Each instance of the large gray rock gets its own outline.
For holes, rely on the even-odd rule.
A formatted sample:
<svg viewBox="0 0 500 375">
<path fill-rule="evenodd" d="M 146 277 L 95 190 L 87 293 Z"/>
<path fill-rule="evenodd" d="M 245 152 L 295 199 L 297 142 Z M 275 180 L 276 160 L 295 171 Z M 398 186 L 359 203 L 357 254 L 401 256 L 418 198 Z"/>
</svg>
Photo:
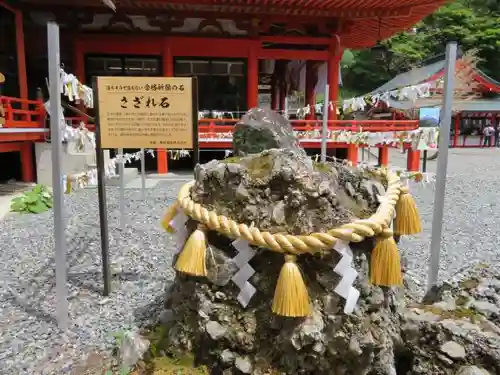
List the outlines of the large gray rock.
<svg viewBox="0 0 500 375">
<path fill-rule="evenodd" d="M 489 301 L 496 304 L 493 293 L 500 284 L 475 282 L 471 284 L 472 290 L 450 286 L 428 296 L 429 305 L 419 305 L 406 308 L 404 294 L 395 289 L 377 287 L 369 284 L 369 261 L 374 239 L 350 244 L 353 254 L 353 267 L 358 272 L 354 285 L 361 294 L 353 313 L 347 316 L 343 311 L 345 300 L 334 292 L 342 278 L 333 269 L 341 257 L 336 251 L 300 256 L 297 261 L 308 289 L 312 307 L 312 315 L 304 319 L 283 318 L 270 312 L 278 275 L 284 263 L 283 254 L 258 249 L 249 263 L 256 273 L 248 280 L 258 290 L 245 309 L 238 302 L 239 289 L 232 280 L 238 269 L 233 261 L 239 252 L 231 244 L 233 240 L 210 230 L 207 234 L 207 278 L 195 278 L 178 274 L 165 306 L 177 318 L 169 322 L 167 342 L 169 352 L 175 355 L 187 350 L 196 353 L 196 362 L 214 369 L 214 373 L 228 374 L 353 375 L 456 375 L 462 365 L 475 365 L 494 373 L 500 373 L 500 331 L 496 326 L 498 316 L 491 306 L 475 302 L 475 308 L 467 308 L 464 301 Z M 368 171 L 362 172 L 340 163 L 318 164 L 307 158 L 302 150 L 296 150 L 287 134 L 273 129 L 269 136 L 261 139 L 257 130 L 247 125 L 241 136 L 254 142 L 256 136 L 262 147 L 277 147 L 255 154 L 246 149 L 243 156 L 197 166 L 191 196 L 193 200 L 233 220 L 271 232 L 302 234 L 327 230 L 373 214 L 379 205 L 378 196 L 383 195 L 388 181 L 380 180 Z"/>
<path fill-rule="evenodd" d="M 298 141 L 288 120 L 276 112 L 270 109 L 252 108 L 246 113 L 236 125 L 233 132 L 233 146 L 234 154 L 240 156 L 258 153 L 268 149 L 277 148 L 292 150 L 305 155 L 305 151 L 300 146 Z"/>
</svg>

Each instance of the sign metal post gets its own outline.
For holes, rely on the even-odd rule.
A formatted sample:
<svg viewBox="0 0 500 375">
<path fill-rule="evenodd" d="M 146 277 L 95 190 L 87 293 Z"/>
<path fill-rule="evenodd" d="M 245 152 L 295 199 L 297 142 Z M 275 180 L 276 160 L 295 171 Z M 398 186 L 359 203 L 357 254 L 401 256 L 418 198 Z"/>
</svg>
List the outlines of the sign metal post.
<svg viewBox="0 0 500 375">
<path fill-rule="evenodd" d="M 120 193 L 120 226 L 122 231 L 124 231 L 126 227 L 125 201 L 125 162 L 123 158 L 124 152 L 123 148 L 119 148 L 118 152 L 120 161 L 119 165 Z"/>
<path fill-rule="evenodd" d="M 141 186 L 142 200 L 145 200 L 146 198 L 146 193 L 145 195 L 146 188 L 146 184 L 145 165 L 145 149 L 143 148 L 141 148 L 140 156 L 141 160 Z"/>
<path fill-rule="evenodd" d="M 68 329 L 68 313 L 66 261 L 66 249 L 64 237 L 65 233 L 65 228 L 63 215 L 64 207 L 64 193 L 62 183 L 61 156 L 62 152 L 61 123 L 65 119 L 61 118 L 60 65 L 60 46 L 59 27 L 57 23 L 53 22 L 48 22 L 47 26 L 48 54 L 48 61 L 50 101 L 50 120 L 52 159 L 53 209 L 54 219 L 54 238 L 56 273 L 56 294 L 57 298 L 56 307 L 57 318 L 59 327 L 63 330 Z"/>
<path fill-rule="evenodd" d="M 324 163 L 326 162 L 327 146 L 328 120 L 329 104 L 329 86 L 327 83 L 325 87 L 324 100 L 323 113 L 322 128 L 321 151 L 321 162 Z"/>
<path fill-rule="evenodd" d="M 440 256 L 444 208 L 445 193 L 448 159 L 448 155 L 452 110 L 453 90 L 455 69 L 457 53 L 457 42 L 449 42 L 446 47 L 446 58 L 444 78 L 444 93 L 441 117 L 439 141 L 439 154 L 437 163 L 436 182 L 432 228 L 428 280 L 427 289 L 429 290 L 437 284 L 440 260 Z"/>
<path fill-rule="evenodd" d="M 111 284 L 111 277 L 109 261 L 109 234 L 108 227 L 107 206 L 106 195 L 105 178 L 104 157 L 102 141 L 102 134 L 101 123 L 99 90 L 100 86 L 99 82 L 99 78 L 93 82 L 93 89 L 96 97 L 95 104 L 96 118 L 95 123 L 96 145 L 97 179 L 98 177 L 98 192 L 99 214 L 100 222 L 101 244 L 102 261 L 103 283 L 103 292 L 104 296 L 108 296 L 110 294 Z"/>
</svg>

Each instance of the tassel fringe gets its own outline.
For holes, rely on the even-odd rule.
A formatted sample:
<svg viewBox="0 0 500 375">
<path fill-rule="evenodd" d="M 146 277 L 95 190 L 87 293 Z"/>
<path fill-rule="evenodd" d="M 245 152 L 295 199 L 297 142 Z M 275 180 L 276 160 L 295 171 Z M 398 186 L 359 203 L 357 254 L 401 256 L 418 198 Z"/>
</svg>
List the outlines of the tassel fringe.
<svg viewBox="0 0 500 375">
<path fill-rule="evenodd" d="M 399 286 L 403 284 L 403 280 L 401 270 L 401 261 L 399 252 L 391 232 L 388 237 L 390 231 L 386 231 L 384 237 L 377 239 L 377 243 L 371 254 L 370 282 L 375 285 L 390 287 L 393 286 Z"/>
<path fill-rule="evenodd" d="M 170 206 L 167 210 L 161 222 L 162 227 L 168 232 L 170 233 L 174 233 L 176 231 L 175 230 L 170 224 L 177 214 L 178 206 L 177 202 L 176 202 Z"/>
<path fill-rule="evenodd" d="M 310 315 L 311 311 L 310 302 L 308 292 L 301 273 L 296 261 L 296 255 L 285 255 L 285 263 L 280 272 L 276 287 L 272 306 L 272 310 L 275 314 L 288 317 L 305 317 Z"/>
<path fill-rule="evenodd" d="M 395 233 L 399 235 L 411 235 L 416 234 L 421 232 L 421 222 L 420 218 L 414 198 L 410 195 L 407 188 L 403 188 L 401 191 L 401 194 L 398 201 L 396 205 L 396 216 L 394 223 Z"/>
<path fill-rule="evenodd" d="M 179 255 L 175 264 L 175 269 L 180 272 L 193 276 L 207 276 L 206 259 L 206 237 L 204 232 L 200 227 L 192 233 L 186 242 L 182 251 Z"/>
</svg>

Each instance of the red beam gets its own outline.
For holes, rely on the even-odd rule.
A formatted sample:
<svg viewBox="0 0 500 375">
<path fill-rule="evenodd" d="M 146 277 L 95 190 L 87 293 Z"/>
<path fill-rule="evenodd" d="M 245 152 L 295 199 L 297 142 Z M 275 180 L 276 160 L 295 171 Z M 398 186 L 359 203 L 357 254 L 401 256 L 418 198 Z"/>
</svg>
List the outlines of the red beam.
<svg viewBox="0 0 500 375">
<path fill-rule="evenodd" d="M 0 132 L 0 142 L 8 142 L 31 141 L 45 141 L 45 137 L 49 134 L 47 132 L 25 133 L 4 133 Z"/>
<path fill-rule="evenodd" d="M 260 41 L 264 43 L 299 44 L 314 45 L 329 45 L 330 41 L 330 38 L 319 37 L 319 38 L 315 37 L 301 36 L 260 36 Z"/>
<path fill-rule="evenodd" d="M 21 148 L 23 144 L 23 142 L 6 142 L 4 143 L 0 143 L 0 153 L 11 152 L 17 152 L 21 151 Z"/>
<path fill-rule="evenodd" d="M 288 60 L 305 60 L 324 61 L 328 60 L 328 51 L 315 51 L 293 50 L 267 49 L 261 48 L 257 55 L 261 59 L 268 59 L 275 60 L 279 59 Z"/>
</svg>

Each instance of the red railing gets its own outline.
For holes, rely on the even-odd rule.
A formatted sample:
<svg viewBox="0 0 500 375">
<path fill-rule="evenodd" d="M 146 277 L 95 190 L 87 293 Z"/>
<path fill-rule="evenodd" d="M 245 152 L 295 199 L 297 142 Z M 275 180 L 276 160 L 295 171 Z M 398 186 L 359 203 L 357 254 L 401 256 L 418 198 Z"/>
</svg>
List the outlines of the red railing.
<svg viewBox="0 0 500 375">
<path fill-rule="evenodd" d="M 44 127 L 45 110 L 41 101 L 23 99 L 12 97 L 0 96 L 0 105 L 3 107 L 5 115 L 5 121 L 4 128 L 39 128 Z"/>
<path fill-rule="evenodd" d="M 386 132 L 395 131 L 414 130 L 418 128 L 418 120 L 328 120 L 328 126 L 329 130 L 369 131 L 370 132 Z M 201 119 L 198 121 L 200 133 L 221 133 L 231 131 L 233 125 L 237 123 L 240 119 Z M 298 131 L 313 131 L 322 129 L 322 120 L 291 120 L 292 127 Z"/>
<path fill-rule="evenodd" d="M 42 102 L 6 97 L 0 97 L 0 99 L 5 110 L 6 123 L 5 127 L 14 127 L 18 128 L 27 127 L 45 127 L 44 120 L 45 114 Z M 332 131 L 339 130 L 344 130 L 356 132 L 362 131 L 375 132 L 384 132 L 413 130 L 418 128 L 418 120 L 330 120 L 328 123 L 328 129 Z M 199 127 L 198 131 L 201 139 L 209 139 L 228 138 L 232 137 L 233 127 L 240 119 L 200 119 L 198 122 Z M 316 132 L 318 138 L 322 128 L 322 120 L 291 120 L 292 127 L 296 131 L 305 133 L 302 137 L 311 138 L 311 132 Z M 87 118 L 83 117 L 66 117 L 65 119 L 68 125 L 75 127 L 79 126 L 81 122 L 85 123 L 89 130 L 94 130 L 94 124 L 88 124 Z"/>
</svg>

